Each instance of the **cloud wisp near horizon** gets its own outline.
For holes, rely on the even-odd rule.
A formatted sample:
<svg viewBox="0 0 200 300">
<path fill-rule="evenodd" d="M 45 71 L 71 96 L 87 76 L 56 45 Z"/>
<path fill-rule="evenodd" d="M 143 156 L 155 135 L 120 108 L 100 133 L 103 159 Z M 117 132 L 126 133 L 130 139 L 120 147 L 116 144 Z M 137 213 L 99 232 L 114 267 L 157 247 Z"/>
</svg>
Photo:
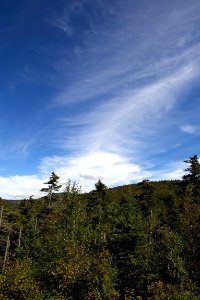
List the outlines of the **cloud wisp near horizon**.
<svg viewBox="0 0 200 300">
<path fill-rule="evenodd" d="M 9 108 L 3 107 L 11 118 L 18 111 L 17 106 L 20 102 L 22 110 L 17 116 L 12 128 L 8 127 L 8 122 L 2 114 L 2 125 L 6 125 L 8 136 L 5 136 L 4 130 L 0 131 L 1 136 L 6 140 L 5 147 L 6 151 L 2 151 L 2 170 L 0 178 L 0 196 L 7 198 L 26 197 L 33 194 L 39 196 L 38 189 L 54 170 L 59 175 L 62 183 L 70 179 L 81 184 L 83 191 L 92 190 L 97 179 L 101 179 L 109 186 L 133 183 L 147 178 L 152 180 L 167 179 L 180 179 L 183 174 L 184 166 L 182 162 L 187 157 L 199 152 L 199 112 L 200 38 L 198 30 L 200 23 L 200 3 L 195 0 L 189 3 L 183 0 L 169 1 L 165 4 L 155 0 L 150 3 L 145 0 L 140 2 L 127 0 L 123 4 L 120 0 L 110 3 L 104 0 L 92 1 L 73 1 L 69 4 L 60 1 L 55 5 L 51 0 L 48 9 L 38 0 L 38 13 L 36 8 L 27 30 L 32 30 L 32 37 L 28 40 L 29 50 L 24 58 L 20 57 L 20 65 L 27 65 L 19 72 L 16 62 L 13 67 L 15 76 L 7 78 L 1 97 L 7 98 L 10 104 Z M 34 19 L 37 15 L 40 21 L 33 30 Z M 25 126 L 31 117 L 33 121 L 30 125 Z M 14 157 L 9 162 L 5 155 Z M 19 150 L 15 152 L 10 148 Z"/>
</svg>

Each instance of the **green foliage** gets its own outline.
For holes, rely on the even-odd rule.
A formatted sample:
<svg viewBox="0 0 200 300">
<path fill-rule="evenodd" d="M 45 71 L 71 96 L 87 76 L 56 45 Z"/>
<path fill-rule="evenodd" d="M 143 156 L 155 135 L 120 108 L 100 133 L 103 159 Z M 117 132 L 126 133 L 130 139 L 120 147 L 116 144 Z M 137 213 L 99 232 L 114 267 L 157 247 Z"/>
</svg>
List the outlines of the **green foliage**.
<svg viewBox="0 0 200 300">
<path fill-rule="evenodd" d="M 53 193 L 54 191 L 58 191 L 61 187 L 62 186 L 58 184 L 59 176 L 57 176 L 53 171 L 48 181 L 43 184 L 49 185 L 47 186 L 49 187 L 42 188 L 41 191 L 47 193 L 47 195 L 49 202 L 49 207 L 51 204 Z"/>
<path fill-rule="evenodd" d="M 188 173 L 184 175 L 183 178 L 182 184 L 184 189 L 182 190 L 186 191 L 187 185 L 189 185 L 191 191 L 194 198 L 194 201 L 199 201 L 200 193 L 200 164 L 199 159 L 197 155 L 195 155 L 184 161 L 185 163 L 189 164 L 189 167 L 184 170 Z"/>
<path fill-rule="evenodd" d="M 4 300 L 9 299 L 35 300 L 42 300 L 43 298 L 41 294 L 39 284 L 34 275 L 34 266 L 32 262 L 29 258 L 24 257 L 21 261 L 16 261 L 13 263 L 9 263 L 6 268 L 4 273 L 0 275 L 0 299 Z"/>
<path fill-rule="evenodd" d="M 199 181 L 198 159 L 195 155 L 185 162 L 191 165 L 185 170 L 189 173 L 183 177 L 184 189 L 180 189 L 180 181 L 167 181 L 153 182 L 145 180 L 138 184 L 109 189 L 99 180 L 95 185 L 95 189 L 87 194 L 81 194 L 80 186 L 68 180 L 63 194 L 53 194 L 61 187 L 58 183 L 59 178 L 54 172 L 47 183 L 48 187 L 43 189 L 48 195 L 49 207 L 45 199 L 35 200 L 31 198 L 21 201 L 17 207 L 9 208 L 1 199 L 0 204 L 1 211 L 0 238 L 1 243 L 0 252 L 1 271 L 0 276 L 0 299 L 10 300 L 15 299 L 55 300 L 76 299 L 84 300 L 91 299 L 105 300 L 118 299 L 122 300 L 143 299 L 155 300 L 160 299 L 199 299 L 200 289 L 200 205 L 198 189 Z"/>
<path fill-rule="evenodd" d="M 197 155 L 195 155 L 184 161 L 185 163 L 189 164 L 189 167 L 184 170 L 189 173 L 183 176 L 183 180 L 187 182 L 187 183 L 191 183 L 195 185 L 200 182 L 200 166 L 199 159 Z"/>
<path fill-rule="evenodd" d="M 148 290 L 154 295 L 148 298 L 150 300 L 189 300 L 191 299 L 196 300 L 200 298 L 191 291 L 192 285 L 188 290 L 186 286 L 185 285 L 184 289 L 178 287 L 174 285 L 166 284 L 165 284 L 161 281 L 159 280 L 155 282 L 148 286 Z"/>
</svg>

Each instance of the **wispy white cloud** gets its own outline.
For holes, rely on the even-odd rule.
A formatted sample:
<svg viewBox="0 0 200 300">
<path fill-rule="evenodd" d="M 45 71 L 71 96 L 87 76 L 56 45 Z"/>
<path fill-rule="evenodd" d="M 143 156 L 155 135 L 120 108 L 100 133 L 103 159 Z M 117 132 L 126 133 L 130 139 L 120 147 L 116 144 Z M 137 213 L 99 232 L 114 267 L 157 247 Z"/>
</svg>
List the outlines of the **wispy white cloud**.
<svg viewBox="0 0 200 300">
<path fill-rule="evenodd" d="M 79 59 L 73 61 L 74 83 L 62 89 L 55 99 L 59 104 L 70 104 L 76 102 L 87 101 L 99 96 L 107 97 L 107 93 L 116 95 L 123 92 L 128 89 L 143 85 L 153 80 L 168 76 L 185 65 L 198 61 L 199 45 L 196 39 L 194 20 L 193 19 L 197 7 L 185 5 L 181 7 L 175 3 L 173 9 L 170 5 L 166 5 L 166 11 L 159 6 L 143 7 L 140 14 L 134 10 L 129 0 L 126 4 L 131 6 L 130 13 L 128 8 L 121 7 L 120 14 L 110 19 L 109 24 L 95 28 L 97 31 L 89 31 L 89 35 L 85 37 L 84 44 L 81 49 L 82 53 Z M 69 69 L 69 65 L 67 65 L 66 74 Z"/>
<path fill-rule="evenodd" d="M 120 184 L 124 182 L 129 183 L 137 181 L 141 179 L 149 177 L 152 174 L 148 171 L 142 170 L 140 166 L 136 164 L 129 162 L 126 158 L 114 153 L 100 151 L 102 152 L 92 152 L 85 155 L 69 158 L 68 156 L 62 157 L 57 156 L 49 157 L 44 158 L 41 163 L 40 168 L 41 173 L 47 176 L 53 169 L 61 178 L 61 182 L 65 183 L 68 178 L 81 184 L 83 191 L 88 191 L 94 188 L 94 184 L 98 179 L 102 179 L 108 186 L 114 186 Z"/>
<path fill-rule="evenodd" d="M 147 139 L 160 132 L 167 126 L 162 122 L 165 117 L 169 117 L 169 113 L 173 106 L 180 98 L 186 87 L 186 83 L 188 83 L 197 75 L 196 68 L 192 65 L 187 65 L 168 77 L 158 80 L 155 82 L 129 91 L 118 97 L 114 97 L 106 103 L 95 104 L 95 111 L 87 112 L 87 120 L 81 130 L 77 131 L 77 127 L 69 129 L 73 133 L 70 140 L 67 135 L 66 143 L 63 135 L 60 143 L 65 147 L 76 149 L 80 148 L 88 151 L 92 149 L 96 151 L 103 149 L 116 152 L 120 151 L 120 146 L 135 152 L 140 150 L 140 143 L 146 143 Z M 76 121 L 73 120 L 72 124 L 78 122 L 79 116 Z"/>
<path fill-rule="evenodd" d="M 183 175 L 185 174 L 185 170 L 184 172 L 185 167 L 184 163 L 179 161 L 171 163 L 168 164 L 168 165 L 161 169 L 153 172 L 153 174 L 151 178 L 153 180 L 181 180 Z"/>
<path fill-rule="evenodd" d="M 185 124 L 181 126 L 180 129 L 184 132 L 190 134 L 195 134 L 196 133 L 198 129 L 197 126 L 196 126 L 189 124 Z"/>
<path fill-rule="evenodd" d="M 87 110 L 83 109 L 72 117 L 63 118 L 63 125 L 61 133 L 56 140 L 57 146 L 67 150 L 77 152 L 73 156 L 66 158 L 56 157 L 55 167 L 59 160 L 64 161 L 71 176 L 82 183 L 96 179 L 111 172 L 112 176 L 106 175 L 111 184 L 123 183 L 130 178 L 138 178 L 151 177 L 156 172 L 143 169 L 143 160 L 147 151 L 155 154 L 163 152 L 163 146 L 166 153 L 168 148 L 172 149 L 174 144 L 164 143 L 166 133 L 173 136 L 175 130 L 169 133 L 172 119 L 171 113 L 176 106 L 180 104 L 186 91 L 197 78 L 199 74 L 198 67 L 200 63 L 198 56 L 200 45 L 195 39 L 193 22 L 195 7 L 184 6 L 181 10 L 178 6 L 171 10 L 167 6 L 165 11 L 161 12 L 162 17 L 158 14 L 153 17 L 153 8 L 149 11 L 144 9 L 143 15 L 130 16 L 128 12 L 123 10 L 120 16 L 115 14 L 116 19 L 120 18 L 117 25 L 112 23 L 105 33 L 105 28 L 94 31 L 94 39 L 90 38 L 86 40 L 86 49 L 82 49 L 82 55 L 86 55 L 86 60 L 82 61 L 78 60 L 79 68 L 74 67 L 75 73 L 75 83 L 68 85 L 61 90 L 54 99 L 56 105 L 67 108 L 81 106 L 86 103 Z M 134 174 L 127 168 L 122 172 L 105 171 L 104 160 L 97 158 L 102 168 L 100 173 L 96 163 L 91 166 L 88 160 L 94 162 L 97 153 L 105 153 L 109 156 L 118 155 L 131 169 L 137 164 L 139 172 Z M 164 170 L 166 178 L 172 179 L 180 175 L 182 169 Z M 53 163 L 50 157 L 43 160 L 42 166 L 46 169 L 49 162 Z M 107 164 L 112 171 L 116 168 Z M 145 18 L 146 26 L 141 26 Z M 56 169 L 62 173 L 62 167 Z M 76 156 L 76 165 L 73 164 L 75 158 Z M 87 166 L 83 164 L 87 161 Z M 137 177 L 140 172 L 141 176 Z"/>
<path fill-rule="evenodd" d="M 4 177 L 0 177 L 0 195 L 2 198 L 9 199 L 17 200 L 20 199 L 29 198 L 32 194 L 35 198 L 41 195 L 41 193 L 39 192 L 43 185 L 43 180 L 39 179 L 38 176 L 34 175 L 26 176 L 19 176 L 15 175 L 17 176 Z"/>
<path fill-rule="evenodd" d="M 111 47 L 110 52 L 113 52 L 114 54 L 109 53 L 109 56 L 105 58 L 99 57 L 99 61 L 93 66 L 85 68 L 80 65 L 80 69 L 84 69 L 83 73 L 77 74 L 77 78 L 75 78 L 75 82 L 66 88 L 64 87 L 60 93 L 54 99 L 56 105 L 70 105 L 83 102 L 95 101 L 96 97 L 100 97 L 101 101 L 104 99 L 109 99 L 118 95 L 122 95 L 144 88 L 151 83 L 153 84 L 163 79 L 163 81 L 174 74 L 178 73 L 179 70 L 187 68 L 191 71 L 191 66 L 199 65 L 200 62 L 197 55 L 200 50 L 200 43 L 191 48 L 183 50 L 179 53 L 175 51 L 170 58 L 163 57 L 164 53 L 161 52 L 159 56 L 154 55 L 148 60 L 148 53 L 143 53 L 144 56 L 139 57 L 131 52 L 127 53 L 125 57 L 123 51 L 116 50 Z M 144 52 L 142 48 L 140 52 Z"/>
<path fill-rule="evenodd" d="M 200 49 L 199 36 L 199 27 L 200 23 L 199 14 L 200 6 L 199 1 L 194 0 L 192 4 L 185 1 L 169 1 L 164 4 L 144 2 L 137 6 L 135 1 L 126 1 L 127 6 L 118 1 L 115 8 L 105 1 L 97 1 L 104 20 L 100 23 L 94 18 L 86 21 L 90 24 L 85 32 L 76 37 L 80 43 L 75 45 L 68 58 L 69 51 L 66 47 L 62 52 L 61 63 L 55 67 L 57 80 L 60 74 L 59 90 L 51 105 L 58 115 L 52 126 L 53 131 L 46 137 L 56 148 L 62 149 L 63 155 L 59 155 L 43 157 L 39 166 L 39 172 L 42 178 L 47 177 L 53 170 L 60 176 L 63 183 L 69 178 L 82 184 L 84 190 L 92 189 L 95 181 L 100 178 L 109 186 L 127 183 L 147 178 L 162 179 L 176 179 L 182 177 L 182 166 L 178 163 L 171 166 L 165 166 L 157 172 L 155 163 L 150 168 L 145 167 L 144 156 L 170 151 L 174 146 L 182 143 L 178 140 L 168 138 L 166 144 L 166 137 L 173 136 L 180 130 L 192 134 L 196 133 L 196 127 L 183 117 L 175 123 L 173 112 L 180 105 L 184 98 L 184 93 L 191 88 L 193 82 L 198 81 L 200 65 L 199 53 Z M 65 10 L 62 16 L 53 14 L 48 19 L 48 23 L 72 38 L 75 33 L 72 24 L 72 12 L 77 8 L 84 10 L 84 6 L 76 0 L 69 10 Z M 15 178 L 8 178 L 4 181 L 23 188 L 14 191 L 17 195 L 26 189 L 24 182 L 29 179 L 25 177 L 20 180 Z M 38 176 L 33 178 L 37 187 L 41 182 Z M 28 180 L 26 185 L 32 184 Z M 177 124 L 172 129 L 172 124 Z"/>
<path fill-rule="evenodd" d="M 83 191 L 93 189 L 94 184 L 98 179 L 102 179 L 108 186 L 113 186 L 126 183 L 136 182 L 145 178 L 156 178 L 158 172 L 151 170 L 153 166 L 148 170 L 143 167 L 140 151 L 145 147 L 151 149 L 159 144 L 159 140 L 153 141 L 151 137 L 162 135 L 163 129 L 167 125 L 162 123 L 163 119 L 168 115 L 174 104 L 179 98 L 187 83 L 196 76 L 196 68 L 192 65 L 187 65 L 175 73 L 154 83 L 128 93 L 122 97 L 113 99 L 109 102 L 99 105 L 96 110 L 91 112 L 81 131 L 77 131 L 76 125 L 70 140 L 68 134 L 65 141 L 63 137 L 60 142 L 64 148 L 77 151 L 75 156 L 60 156 L 47 157 L 41 161 L 40 171 L 46 175 L 54 170 L 61 176 L 62 180 L 69 178 L 78 182 L 83 186 Z M 160 179 L 179 179 L 183 171 L 174 167 L 160 171 Z M 78 125 L 78 121 L 73 120 L 72 124 Z M 146 146 L 149 140 L 151 140 L 151 145 Z M 67 118 L 67 124 L 71 121 Z M 134 159 L 137 163 L 133 163 Z M 132 155 L 132 160 L 129 156 Z"/>
<path fill-rule="evenodd" d="M 67 11 L 65 9 L 64 12 L 62 15 L 53 15 L 47 19 L 46 18 L 47 23 L 62 31 L 62 32 L 68 36 L 72 36 L 74 31 L 70 21 L 70 17 Z"/>
</svg>

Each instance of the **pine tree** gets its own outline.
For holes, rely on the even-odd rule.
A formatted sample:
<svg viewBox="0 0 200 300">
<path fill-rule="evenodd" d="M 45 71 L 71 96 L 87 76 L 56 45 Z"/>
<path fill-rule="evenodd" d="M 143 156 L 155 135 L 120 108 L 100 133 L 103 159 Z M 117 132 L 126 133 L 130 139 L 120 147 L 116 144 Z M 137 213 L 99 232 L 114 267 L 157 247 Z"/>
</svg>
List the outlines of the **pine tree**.
<svg viewBox="0 0 200 300">
<path fill-rule="evenodd" d="M 184 161 L 185 163 L 189 164 L 189 167 L 184 170 L 189 173 L 187 174 L 182 177 L 185 182 L 188 183 L 193 183 L 191 184 L 195 185 L 200 182 L 200 166 L 199 159 L 197 155 L 195 155 Z"/>
<path fill-rule="evenodd" d="M 200 164 L 199 159 L 197 155 L 195 155 L 184 161 L 185 163 L 189 164 L 189 167 L 184 170 L 189 173 L 186 174 L 182 177 L 183 179 L 182 183 L 185 191 L 186 191 L 187 186 L 190 185 L 190 187 L 193 191 L 193 195 L 194 199 L 195 202 L 199 202 L 200 190 Z"/>
<path fill-rule="evenodd" d="M 58 191 L 61 187 L 62 186 L 58 184 L 58 181 L 60 177 L 58 176 L 53 172 L 52 173 L 49 179 L 49 180 L 50 181 L 43 183 L 48 185 L 48 187 L 46 188 L 42 188 L 41 190 L 42 192 L 46 192 L 48 197 L 49 202 L 49 206 L 51 206 L 53 192 L 56 191 Z"/>
</svg>

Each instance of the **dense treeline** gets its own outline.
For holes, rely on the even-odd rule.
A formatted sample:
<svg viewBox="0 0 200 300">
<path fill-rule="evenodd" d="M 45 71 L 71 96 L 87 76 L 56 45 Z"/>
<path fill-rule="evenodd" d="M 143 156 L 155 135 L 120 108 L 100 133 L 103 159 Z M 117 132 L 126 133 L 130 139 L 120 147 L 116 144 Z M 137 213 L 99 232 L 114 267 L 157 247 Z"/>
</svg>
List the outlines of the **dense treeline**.
<svg viewBox="0 0 200 300">
<path fill-rule="evenodd" d="M 41 200 L 25 199 L 15 208 L 9 208 L 4 200 L 0 200 L 0 262 L 1 266 L 0 281 L 0 299 L 60 300 L 65 299 L 150 299 L 200 299 L 200 192 L 199 188 L 200 176 L 200 167 L 197 155 L 186 160 L 188 167 L 182 181 L 152 182 L 145 180 L 138 184 L 109 190 L 100 180 L 96 183 L 95 190 L 87 194 L 82 194 L 78 186 L 68 181 L 63 194 L 53 193 L 60 188 L 58 181 L 59 177 L 53 172 L 47 184 L 47 188 L 42 189 L 48 195 Z"/>
</svg>

